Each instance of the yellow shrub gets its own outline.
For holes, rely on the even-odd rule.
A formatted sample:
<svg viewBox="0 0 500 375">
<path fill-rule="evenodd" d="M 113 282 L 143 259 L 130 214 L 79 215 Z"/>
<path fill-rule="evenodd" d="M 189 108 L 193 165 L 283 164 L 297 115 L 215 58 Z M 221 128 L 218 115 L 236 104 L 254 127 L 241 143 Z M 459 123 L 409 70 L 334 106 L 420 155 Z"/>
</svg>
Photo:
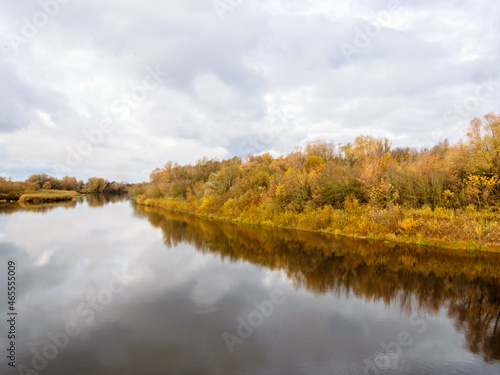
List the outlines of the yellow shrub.
<svg viewBox="0 0 500 375">
<path fill-rule="evenodd" d="M 418 227 L 418 222 L 414 220 L 413 216 L 408 218 L 406 218 L 399 223 L 401 229 L 404 234 L 411 235 L 416 234 L 416 232 L 415 232 Z"/>
<path fill-rule="evenodd" d="M 208 197 L 203 197 L 200 206 L 198 207 L 198 211 L 202 213 L 206 213 L 206 212 L 210 206 L 214 204 L 216 197 L 212 195 Z"/>
<path fill-rule="evenodd" d="M 230 198 L 229 198 L 219 210 L 219 213 L 223 216 L 227 218 L 235 218 L 239 216 L 240 212 L 236 206 L 235 201 L 234 199 Z"/>
</svg>

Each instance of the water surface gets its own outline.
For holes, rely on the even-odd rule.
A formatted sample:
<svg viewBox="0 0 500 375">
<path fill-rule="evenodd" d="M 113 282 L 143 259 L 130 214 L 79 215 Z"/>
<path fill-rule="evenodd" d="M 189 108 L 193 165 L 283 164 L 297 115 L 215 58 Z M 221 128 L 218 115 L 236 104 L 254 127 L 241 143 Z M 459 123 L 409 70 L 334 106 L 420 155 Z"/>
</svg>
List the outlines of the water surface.
<svg viewBox="0 0 500 375">
<path fill-rule="evenodd" d="M 17 267 L 17 370 L 24 367 L 45 374 L 359 374 L 367 373 L 410 374 L 500 374 L 500 292 L 499 283 L 500 257 L 494 254 L 472 254 L 323 236 L 306 232 L 274 230 L 208 221 L 186 215 L 168 214 L 133 206 L 129 201 L 117 198 L 89 197 L 70 204 L 24 208 L 10 205 L 0 209 L 1 278 L 6 279 L 7 259 L 15 260 Z M 3 322 L 0 340 L 3 349 L 8 347 L 6 326 Z M 2 373 L 19 373 L 9 369 L 4 356 L 0 363 Z M 6 312 L 6 292 L 2 289 L 1 296 Z"/>
</svg>

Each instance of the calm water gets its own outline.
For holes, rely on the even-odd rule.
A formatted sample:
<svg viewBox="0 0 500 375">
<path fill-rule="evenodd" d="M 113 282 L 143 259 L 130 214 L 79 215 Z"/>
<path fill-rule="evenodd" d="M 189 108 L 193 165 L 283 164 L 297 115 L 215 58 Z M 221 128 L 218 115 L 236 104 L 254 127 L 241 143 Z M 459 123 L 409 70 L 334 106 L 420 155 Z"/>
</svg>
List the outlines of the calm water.
<svg viewBox="0 0 500 375">
<path fill-rule="evenodd" d="M 135 207 L 127 200 L 91 197 L 70 205 L 27 209 L 9 205 L 0 209 L 1 302 L 2 328 L 0 339 L 2 349 L 8 348 L 6 286 L 7 260 L 14 260 L 17 267 L 16 370 L 9 368 L 4 354 L 0 362 L 0 372 L 16 374 L 21 370 L 47 374 L 373 374 L 500 374 L 500 258 L 493 255 L 474 255 L 320 236 L 312 233 L 280 231 L 210 222 L 188 216 L 167 214 Z"/>
</svg>

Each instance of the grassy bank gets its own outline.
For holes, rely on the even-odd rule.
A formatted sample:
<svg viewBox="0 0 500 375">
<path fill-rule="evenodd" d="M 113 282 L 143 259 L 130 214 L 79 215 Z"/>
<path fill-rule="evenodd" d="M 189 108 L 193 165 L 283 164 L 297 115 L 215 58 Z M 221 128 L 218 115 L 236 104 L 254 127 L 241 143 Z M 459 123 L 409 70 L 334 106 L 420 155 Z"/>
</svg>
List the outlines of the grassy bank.
<svg viewBox="0 0 500 375">
<path fill-rule="evenodd" d="M 140 196 L 135 200 L 140 205 L 158 207 L 175 212 L 191 213 L 205 218 L 230 221 L 243 224 L 260 225 L 279 228 L 323 232 L 359 238 L 367 238 L 395 242 L 437 246 L 445 248 L 500 252 L 500 213 L 496 210 L 483 209 L 479 210 L 471 205 L 464 209 L 455 209 L 437 208 L 433 210 L 427 206 L 420 208 L 405 209 L 395 205 L 390 205 L 386 208 L 378 208 L 365 204 L 361 204 L 355 199 L 347 199 L 343 209 L 336 209 L 329 206 L 313 209 L 307 209 L 300 213 L 280 211 L 266 205 L 252 206 L 243 211 L 234 205 L 234 201 L 229 200 L 216 211 L 207 210 L 211 203 L 204 199 L 183 200 L 170 198 L 146 199 Z"/>
<path fill-rule="evenodd" d="M 21 195 L 19 199 L 19 204 L 31 204 L 50 203 L 59 202 L 70 201 L 83 195 L 75 191 L 57 190 L 39 190 L 33 193 L 26 193 Z"/>
</svg>

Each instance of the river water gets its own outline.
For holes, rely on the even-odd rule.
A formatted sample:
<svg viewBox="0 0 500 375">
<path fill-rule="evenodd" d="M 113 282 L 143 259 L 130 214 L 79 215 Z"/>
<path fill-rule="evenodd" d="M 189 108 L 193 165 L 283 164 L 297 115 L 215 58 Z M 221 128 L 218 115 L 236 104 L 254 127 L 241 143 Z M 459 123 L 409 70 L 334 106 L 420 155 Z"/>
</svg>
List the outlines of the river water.
<svg viewBox="0 0 500 375">
<path fill-rule="evenodd" d="M 134 206 L 132 202 L 121 198 L 89 197 L 70 204 L 38 207 L 0 206 L 1 305 L 2 320 L 0 342 L 4 354 L 10 346 L 6 279 L 9 261 L 14 262 L 16 275 L 15 326 L 15 369 L 7 364 L 12 361 L 2 354 L 0 374 L 25 374 L 287 374 L 500 374 L 500 257 L 494 254 L 477 254 L 326 236 L 306 232 L 278 230 L 208 221 L 187 215 L 170 214 Z"/>
</svg>

